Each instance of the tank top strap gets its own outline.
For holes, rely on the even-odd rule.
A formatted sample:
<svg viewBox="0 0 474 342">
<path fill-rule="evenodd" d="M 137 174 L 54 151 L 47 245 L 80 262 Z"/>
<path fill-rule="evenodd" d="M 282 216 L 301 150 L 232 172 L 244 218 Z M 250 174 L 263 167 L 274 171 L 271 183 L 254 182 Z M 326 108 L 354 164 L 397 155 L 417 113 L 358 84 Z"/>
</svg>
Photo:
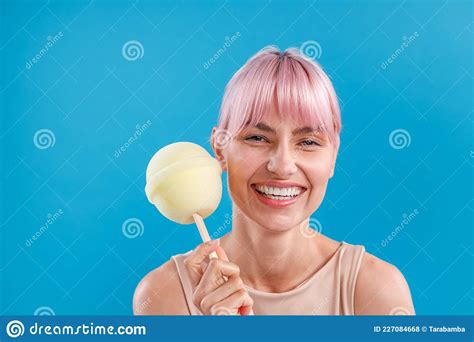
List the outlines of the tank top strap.
<svg viewBox="0 0 474 342">
<path fill-rule="evenodd" d="M 346 315 L 354 315 L 355 311 L 354 305 L 355 295 L 355 288 L 357 277 L 365 251 L 365 247 L 362 245 L 355 245 L 343 242 L 343 249 L 341 255 L 339 268 L 340 282 L 340 291 L 341 289 L 340 298 L 341 298 L 340 307 L 341 314 Z"/>
<path fill-rule="evenodd" d="M 187 270 L 184 265 L 184 259 L 193 251 L 189 251 L 183 254 L 178 254 L 171 257 L 175 263 L 178 274 L 185 296 L 186 303 L 189 309 L 190 315 L 203 315 L 196 307 L 193 303 L 193 295 L 192 286 Z"/>
</svg>

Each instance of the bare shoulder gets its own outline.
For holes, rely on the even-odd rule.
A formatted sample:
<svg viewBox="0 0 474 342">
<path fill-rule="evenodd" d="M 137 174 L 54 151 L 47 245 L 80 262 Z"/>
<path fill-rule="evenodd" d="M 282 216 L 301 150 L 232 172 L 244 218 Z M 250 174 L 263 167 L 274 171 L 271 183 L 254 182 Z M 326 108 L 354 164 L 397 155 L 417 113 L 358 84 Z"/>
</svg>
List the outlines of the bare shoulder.
<svg viewBox="0 0 474 342">
<path fill-rule="evenodd" d="M 355 315 L 414 315 L 415 312 L 409 287 L 403 275 L 397 267 L 378 258 L 371 254 L 366 252 L 363 257 L 356 282 L 355 293 Z"/>
<path fill-rule="evenodd" d="M 142 279 L 135 290 L 133 301 L 133 311 L 135 315 L 189 315 L 189 311 L 186 302 L 185 297 L 174 260 L 169 260 L 161 266 L 150 272 Z"/>
<path fill-rule="evenodd" d="M 317 249 L 323 252 L 326 256 L 326 257 L 330 257 L 338 250 L 341 245 L 341 241 L 338 241 L 331 238 L 321 233 L 317 235 L 317 239 L 315 239 Z"/>
</svg>

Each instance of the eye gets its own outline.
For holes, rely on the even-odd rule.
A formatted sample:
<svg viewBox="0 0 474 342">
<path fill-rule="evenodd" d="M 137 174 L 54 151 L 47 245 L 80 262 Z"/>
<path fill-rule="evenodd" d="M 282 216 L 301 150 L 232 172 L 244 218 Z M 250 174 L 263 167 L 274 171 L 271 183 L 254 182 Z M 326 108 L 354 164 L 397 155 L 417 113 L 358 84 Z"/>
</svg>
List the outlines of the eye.
<svg viewBox="0 0 474 342">
<path fill-rule="evenodd" d="M 264 142 L 268 140 L 265 137 L 257 135 L 253 135 L 255 136 L 250 136 L 244 139 L 244 140 L 249 141 Z"/>
<path fill-rule="evenodd" d="M 302 145 L 306 147 L 307 146 L 320 146 L 322 145 L 317 142 L 312 140 L 306 139 L 301 142 Z"/>
</svg>

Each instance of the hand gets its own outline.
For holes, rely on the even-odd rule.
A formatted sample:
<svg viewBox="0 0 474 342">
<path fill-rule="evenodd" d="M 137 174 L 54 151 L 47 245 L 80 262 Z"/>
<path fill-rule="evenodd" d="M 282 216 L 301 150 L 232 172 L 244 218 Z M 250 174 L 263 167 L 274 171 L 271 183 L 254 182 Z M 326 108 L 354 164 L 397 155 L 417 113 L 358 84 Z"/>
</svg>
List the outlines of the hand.
<svg viewBox="0 0 474 342">
<path fill-rule="evenodd" d="M 224 250 L 219 245 L 219 240 L 214 240 L 200 245 L 184 260 L 184 264 L 188 272 L 191 282 L 193 290 L 193 302 L 200 311 L 206 315 L 253 315 L 252 309 L 254 302 L 244 287 L 242 279 L 240 277 L 240 270 L 238 265 L 230 262 Z M 209 259 L 209 254 L 215 250 L 220 259 Z"/>
</svg>

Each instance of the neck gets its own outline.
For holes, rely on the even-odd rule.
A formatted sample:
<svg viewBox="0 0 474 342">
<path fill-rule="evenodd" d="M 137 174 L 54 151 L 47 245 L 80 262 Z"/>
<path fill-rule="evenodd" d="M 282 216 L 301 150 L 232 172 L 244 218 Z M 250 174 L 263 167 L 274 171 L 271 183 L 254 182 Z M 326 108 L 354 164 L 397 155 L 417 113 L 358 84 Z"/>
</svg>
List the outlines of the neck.
<svg viewBox="0 0 474 342">
<path fill-rule="evenodd" d="M 318 237 L 309 238 L 304 236 L 299 229 L 299 225 L 283 231 L 276 232 L 258 224 L 241 213 L 233 217 L 232 231 L 221 238 L 221 245 L 226 252 L 230 261 L 240 266 L 240 275 L 245 284 L 257 290 L 268 292 L 284 292 L 296 287 L 314 273 L 319 263 L 323 263 L 324 256 L 318 245 Z"/>
</svg>

